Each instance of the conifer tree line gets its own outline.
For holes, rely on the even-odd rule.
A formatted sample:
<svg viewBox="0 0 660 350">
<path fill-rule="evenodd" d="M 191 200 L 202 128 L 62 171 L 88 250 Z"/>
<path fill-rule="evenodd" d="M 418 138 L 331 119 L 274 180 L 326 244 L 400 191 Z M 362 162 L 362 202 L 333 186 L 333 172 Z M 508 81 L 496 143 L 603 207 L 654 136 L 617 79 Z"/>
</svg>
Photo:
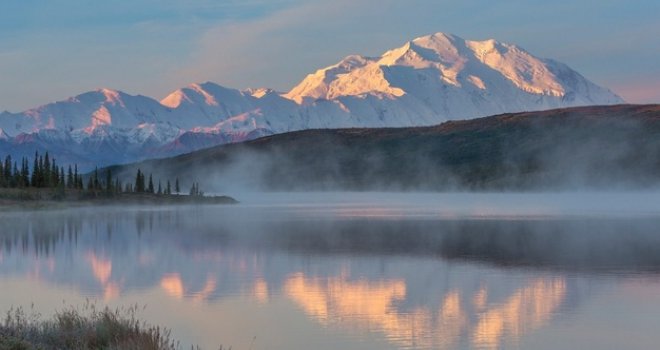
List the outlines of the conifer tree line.
<svg viewBox="0 0 660 350">
<path fill-rule="evenodd" d="M 123 184 L 117 177 L 113 178 L 111 169 L 106 170 L 102 180 L 98 168 L 88 177 L 86 187 L 83 183 L 83 175 L 79 174 L 77 163 L 73 167 L 69 165 L 66 169 L 58 165 L 55 159 L 51 159 L 47 151 L 43 156 L 36 152 L 31 168 L 29 159 L 25 156 L 20 160 L 20 164 L 9 155 L 5 157 L 4 162 L 0 160 L 0 188 L 54 188 L 62 190 L 67 189 L 78 190 L 96 194 L 141 193 L 164 195 L 180 194 L 181 190 L 178 177 L 173 184 L 169 179 L 164 184 L 160 179 L 156 184 L 151 173 L 148 177 L 138 168 L 134 183 Z M 193 182 L 192 186 L 189 192 L 191 196 L 204 196 L 197 182 Z"/>
<path fill-rule="evenodd" d="M 160 180 L 158 180 L 157 184 L 154 182 L 152 174 L 149 174 L 148 179 L 145 174 L 138 167 L 136 174 L 134 183 L 128 183 L 124 186 L 123 191 L 125 193 L 148 193 L 162 195 L 180 194 L 181 190 L 179 180 L 180 179 L 176 178 L 173 186 L 171 181 L 169 179 L 164 183 Z M 199 190 L 199 184 L 195 181 L 192 185 L 189 195 L 204 196 L 203 192 Z M 119 183 L 118 186 L 122 186 Z"/>
<path fill-rule="evenodd" d="M 30 163 L 27 157 L 21 158 L 20 163 L 12 158 L 11 155 L 7 155 L 2 163 L 0 161 L 0 187 L 5 188 L 58 188 L 83 189 L 83 180 L 82 175 L 78 173 L 78 168 L 75 164 L 73 168 L 69 165 L 67 170 L 62 166 L 58 166 L 56 160 L 51 158 L 47 151 L 43 156 L 36 152 L 31 168 Z"/>
</svg>

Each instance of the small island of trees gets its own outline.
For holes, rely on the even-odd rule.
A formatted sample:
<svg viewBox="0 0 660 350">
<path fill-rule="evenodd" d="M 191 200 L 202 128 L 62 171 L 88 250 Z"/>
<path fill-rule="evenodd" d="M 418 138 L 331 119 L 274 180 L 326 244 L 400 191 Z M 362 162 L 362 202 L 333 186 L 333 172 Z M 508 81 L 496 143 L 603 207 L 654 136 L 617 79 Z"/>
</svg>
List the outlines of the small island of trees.
<svg viewBox="0 0 660 350">
<path fill-rule="evenodd" d="M 182 193 L 179 179 L 175 178 L 173 182 L 169 179 L 154 181 L 152 174 L 146 175 L 141 169 L 137 169 L 134 182 L 122 183 L 119 177 L 114 177 L 110 168 L 106 169 L 101 175 L 98 168 L 89 174 L 85 175 L 79 173 L 77 164 L 70 165 L 66 168 L 57 164 L 56 160 L 50 157 L 47 151 L 43 156 L 36 152 L 33 161 L 24 156 L 19 162 L 13 159 L 11 155 L 5 157 L 4 161 L 0 163 L 0 199 L 17 200 L 65 200 L 122 199 L 147 201 L 182 202 L 199 202 L 204 199 L 208 202 L 236 202 L 229 197 L 205 197 L 199 186 L 199 182 L 193 182 L 188 193 Z"/>
</svg>

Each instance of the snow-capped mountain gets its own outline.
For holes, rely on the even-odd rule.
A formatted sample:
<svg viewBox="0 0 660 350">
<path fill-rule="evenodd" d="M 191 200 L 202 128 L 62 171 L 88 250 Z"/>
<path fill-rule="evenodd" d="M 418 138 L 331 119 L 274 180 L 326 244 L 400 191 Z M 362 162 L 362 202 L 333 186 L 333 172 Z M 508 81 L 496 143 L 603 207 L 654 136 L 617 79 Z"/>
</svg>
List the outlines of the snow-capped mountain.
<svg viewBox="0 0 660 350">
<path fill-rule="evenodd" d="M 415 109 L 411 121 L 412 125 L 427 122 L 434 123 L 448 119 L 465 118 L 508 112 L 546 109 L 569 106 L 621 103 L 622 99 L 608 90 L 595 85 L 565 65 L 555 61 L 537 58 L 518 47 L 492 40 L 482 41 L 468 41 L 452 35 L 439 33 L 413 40 L 399 48 L 388 51 L 379 57 L 349 56 L 336 65 L 320 70 L 308 77 L 285 96 L 300 103 L 304 103 L 322 99 L 337 101 L 350 101 L 355 97 L 376 97 L 385 100 L 395 100 L 408 110 Z"/>
<path fill-rule="evenodd" d="M 437 124 L 447 120 L 471 118 L 508 112 L 529 111 L 571 106 L 617 104 L 624 101 L 612 92 L 591 82 L 567 66 L 554 60 L 537 58 L 519 47 L 491 40 L 473 41 L 442 33 L 438 33 L 413 40 L 378 57 L 348 56 L 335 65 L 316 71 L 287 93 L 279 93 L 267 88 L 240 90 L 223 87 L 213 83 L 193 84 L 173 92 L 160 101 L 140 95 L 136 96 L 109 89 L 101 89 L 15 114 L 6 112 L 0 114 L 0 153 L 32 154 L 36 150 L 49 150 L 63 161 L 75 161 L 86 167 L 133 161 L 153 157 L 172 155 L 224 143 L 240 141 L 283 132 L 315 128 L 376 127 L 417 126 Z"/>
</svg>

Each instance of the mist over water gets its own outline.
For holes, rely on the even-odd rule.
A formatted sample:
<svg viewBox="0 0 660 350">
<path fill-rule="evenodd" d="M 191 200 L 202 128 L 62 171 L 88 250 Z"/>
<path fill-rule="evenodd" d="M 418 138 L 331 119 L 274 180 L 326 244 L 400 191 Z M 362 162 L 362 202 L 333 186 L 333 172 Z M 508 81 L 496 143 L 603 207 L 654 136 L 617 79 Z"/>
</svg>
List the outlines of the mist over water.
<svg viewBox="0 0 660 350">
<path fill-rule="evenodd" d="M 319 208 L 319 214 L 336 215 L 341 213 L 355 217 L 368 216 L 368 212 L 357 210 L 343 211 L 343 208 L 354 209 L 374 209 L 374 214 L 379 210 L 385 210 L 382 215 L 397 216 L 401 215 L 436 217 L 502 217 L 527 218 L 535 216 L 625 216 L 654 216 L 660 214 L 660 191 L 569 191 L 547 192 L 259 192 L 241 190 L 227 193 L 239 199 L 243 207 L 259 207 L 278 208 L 297 207 L 301 210 Z"/>
<path fill-rule="evenodd" d="M 214 349 L 221 344 L 235 348 L 406 349 L 465 348 L 495 349 L 505 347 L 547 349 L 585 346 L 651 348 L 660 338 L 652 328 L 660 314 L 660 204 L 659 193 L 556 193 L 552 194 L 454 193 L 241 193 L 234 194 L 242 203 L 230 206 L 105 207 L 0 213 L 4 228 L 0 236 L 0 312 L 14 305 L 28 306 L 34 302 L 39 311 L 48 314 L 63 303 L 80 304 L 87 297 L 109 305 L 145 304 L 144 319 L 172 328 L 174 337 Z M 616 328 L 616 338 L 606 335 Z"/>
</svg>

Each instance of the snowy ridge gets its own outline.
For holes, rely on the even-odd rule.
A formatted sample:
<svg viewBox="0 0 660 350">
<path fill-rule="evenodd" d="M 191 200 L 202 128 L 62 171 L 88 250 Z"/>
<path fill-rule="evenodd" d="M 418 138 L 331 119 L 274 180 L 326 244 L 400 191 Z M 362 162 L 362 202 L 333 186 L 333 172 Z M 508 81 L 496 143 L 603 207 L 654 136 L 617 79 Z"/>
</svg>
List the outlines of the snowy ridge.
<svg viewBox="0 0 660 350">
<path fill-rule="evenodd" d="M 491 40 L 469 41 L 453 35 L 439 33 L 415 39 L 378 57 L 351 55 L 334 65 L 312 73 L 286 94 L 265 88 L 238 90 L 225 87 L 209 82 L 190 85 L 173 92 L 160 101 L 141 95 L 134 96 L 116 90 L 100 89 L 19 113 L 0 113 L 0 137 L 3 147 L 32 154 L 35 148 L 62 148 L 65 159 L 85 159 L 89 164 L 100 165 L 138 160 L 150 157 L 168 156 L 218 144 L 243 140 L 277 133 L 314 128 L 378 127 L 420 126 L 436 124 L 447 120 L 471 118 L 502 113 L 588 105 L 622 104 L 622 99 L 610 91 L 594 84 L 567 66 L 554 60 L 538 58 L 516 46 Z"/>
</svg>

